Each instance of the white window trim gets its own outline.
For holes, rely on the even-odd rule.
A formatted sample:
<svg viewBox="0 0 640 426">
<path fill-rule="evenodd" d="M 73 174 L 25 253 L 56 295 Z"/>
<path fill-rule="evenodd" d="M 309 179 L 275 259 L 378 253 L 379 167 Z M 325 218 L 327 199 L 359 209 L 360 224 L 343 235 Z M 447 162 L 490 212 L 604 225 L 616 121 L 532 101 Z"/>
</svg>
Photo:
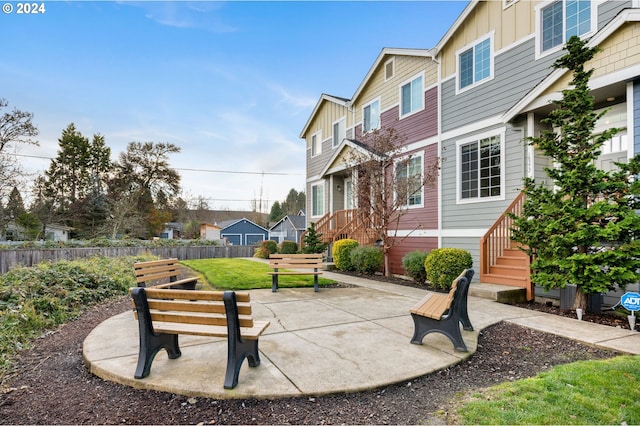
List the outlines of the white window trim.
<svg viewBox="0 0 640 426">
<path fill-rule="evenodd" d="M 505 200 L 505 182 L 506 174 L 505 170 L 506 166 L 505 159 L 505 145 L 506 127 L 499 128 L 481 133 L 456 141 L 456 204 L 471 204 Z M 482 139 L 488 138 L 498 136 L 500 137 L 500 162 L 501 166 L 500 175 L 500 196 L 486 197 L 479 197 L 471 199 L 461 199 L 461 182 L 460 178 L 461 172 L 461 159 L 460 150 L 461 146 L 472 142 L 476 142 Z"/>
<path fill-rule="evenodd" d="M 346 137 L 346 116 L 343 116 L 343 117 L 337 120 L 332 123 L 332 148 L 335 148 L 339 146 Z M 339 140 L 337 144 L 335 142 L 335 135 L 333 134 L 336 123 L 337 124 L 341 122 L 344 122 L 344 133 L 343 137 Z"/>
<path fill-rule="evenodd" d="M 565 47 L 567 40 L 564 40 L 566 36 L 566 18 L 565 14 L 566 8 L 566 0 L 547 0 L 535 6 L 535 60 L 539 59 L 560 51 Z M 542 51 L 541 41 L 542 37 L 542 27 L 541 16 L 542 10 L 557 1 L 561 1 L 563 4 L 563 42 L 556 46 L 545 51 Z M 580 36 L 583 39 L 591 37 L 596 32 L 597 26 L 597 10 L 600 2 L 593 0 L 591 0 L 590 12 L 591 16 L 590 18 L 591 28 L 588 32 Z"/>
<path fill-rule="evenodd" d="M 326 212 L 326 205 L 325 207 L 326 201 L 326 182 L 324 181 L 318 181 L 316 182 L 311 184 L 310 186 L 311 200 L 311 204 L 310 209 L 311 213 L 310 217 L 313 218 L 319 218 L 323 216 Z M 313 206 L 313 188 L 317 186 L 321 186 L 323 190 L 323 194 L 321 195 L 323 196 L 322 203 L 322 210 L 321 214 L 317 215 L 314 215 Z"/>
<path fill-rule="evenodd" d="M 407 156 L 400 157 L 394 160 L 394 179 L 397 179 L 395 175 L 396 175 L 397 169 L 398 164 L 406 160 L 420 157 L 421 173 L 421 183 L 424 179 L 424 174 L 425 170 L 424 163 L 424 151 L 420 151 Z M 423 185 L 421 188 L 421 200 L 420 204 L 410 205 L 407 203 L 403 204 L 402 207 L 407 209 L 424 208 L 425 192 L 425 188 Z M 394 200 L 397 200 L 397 193 L 394 193 Z"/>
<path fill-rule="evenodd" d="M 416 74 L 410 78 L 402 82 L 398 87 L 399 97 L 399 106 L 398 111 L 399 115 L 399 119 L 402 119 L 408 117 L 424 110 L 425 106 L 425 75 L 424 71 Z M 422 86 L 420 90 L 421 95 L 420 100 L 420 106 L 416 109 L 410 112 L 403 115 L 402 112 L 402 104 L 403 100 L 402 95 L 402 90 L 403 86 L 412 83 L 416 79 L 422 77 Z"/>
<path fill-rule="evenodd" d="M 365 134 L 370 132 L 381 128 L 382 114 L 382 106 L 381 99 L 382 98 L 378 97 L 374 99 L 373 99 L 369 102 L 365 104 L 363 104 L 361 112 L 362 114 L 362 120 L 361 124 L 362 130 L 362 134 Z M 369 130 L 365 131 L 364 127 L 365 117 L 365 109 L 366 107 L 371 105 L 376 102 L 378 102 L 379 116 L 379 120 L 378 127 L 373 128 L 373 127 Z"/>
<path fill-rule="evenodd" d="M 313 133 L 310 137 L 310 157 L 313 158 L 319 156 L 322 152 L 322 144 L 321 131 L 317 131 L 319 132 Z M 319 150 L 315 153 L 314 154 L 313 145 L 313 140 L 314 136 L 316 137 L 316 141 L 318 149 Z"/>
<path fill-rule="evenodd" d="M 493 80 L 494 76 L 494 68 L 495 56 L 494 39 L 495 31 L 492 31 L 484 36 L 475 40 L 474 42 L 468 44 L 455 52 L 456 58 L 456 64 L 457 70 L 455 78 L 456 80 L 456 94 L 463 93 L 469 90 L 471 90 L 489 81 Z M 460 88 L 460 72 L 461 74 L 460 57 L 462 53 L 464 53 L 488 39 L 490 40 L 490 71 L 489 76 L 479 81 L 475 81 L 471 84 L 463 88 Z"/>
<path fill-rule="evenodd" d="M 392 79 L 395 75 L 395 58 L 391 58 L 384 63 L 384 67 L 383 68 L 385 76 L 385 82 L 386 82 Z M 392 69 L 391 76 L 389 77 L 387 77 L 386 70 L 389 63 L 391 63 Z"/>
</svg>

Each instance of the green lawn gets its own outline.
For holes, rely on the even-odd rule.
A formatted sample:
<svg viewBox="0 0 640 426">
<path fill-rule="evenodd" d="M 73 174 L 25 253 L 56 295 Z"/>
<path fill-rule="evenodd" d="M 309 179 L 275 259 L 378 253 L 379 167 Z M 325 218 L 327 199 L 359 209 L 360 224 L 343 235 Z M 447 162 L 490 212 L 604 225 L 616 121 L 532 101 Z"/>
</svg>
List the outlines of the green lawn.
<svg viewBox="0 0 640 426">
<path fill-rule="evenodd" d="M 458 422 L 462 424 L 485 424 L 489 425 L 518 424 L 561 424 L 565 425 L 604 424 L 640 424 L 640 356 L 621 356 L 612 359 L 577 362 L 559 366 L 531 378 L 501 384 L 473 395 L 473 400 L 464 404 L 456 413 Z"/>
<path fill-rule="evenodd" d="M 271 288 L 271 276 L 267 273 L 272 270 L 267 264 L 246 259 L 228 258 L 215 258 L 211 259 L 187 260 L 180 262 L 201 274 L 214 290 L 245 290 L 265 288 Z M 306 287 L 313 287 L 313 275 L 293 275 L 291 276 L 280 276 L 278 283 L 279 288 Z M 319 286 L 336 283 L 334 280 L 319 277 Z"/>
</svg>

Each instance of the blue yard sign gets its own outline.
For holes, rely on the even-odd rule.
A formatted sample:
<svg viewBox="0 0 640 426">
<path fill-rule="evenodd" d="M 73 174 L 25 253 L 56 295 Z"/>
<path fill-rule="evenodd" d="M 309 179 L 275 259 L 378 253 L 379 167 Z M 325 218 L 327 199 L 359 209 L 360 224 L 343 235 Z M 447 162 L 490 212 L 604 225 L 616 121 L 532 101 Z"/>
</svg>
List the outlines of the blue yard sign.
<svg viewBox="0 0 640 426">
<path fill-rule="evenodd" d="M 626 292 L 621 298 L 621 305 L 625 308 L 630 311 L 636 311 L 640 310 L 640 294 L 635 292 Z"/>
</svg>

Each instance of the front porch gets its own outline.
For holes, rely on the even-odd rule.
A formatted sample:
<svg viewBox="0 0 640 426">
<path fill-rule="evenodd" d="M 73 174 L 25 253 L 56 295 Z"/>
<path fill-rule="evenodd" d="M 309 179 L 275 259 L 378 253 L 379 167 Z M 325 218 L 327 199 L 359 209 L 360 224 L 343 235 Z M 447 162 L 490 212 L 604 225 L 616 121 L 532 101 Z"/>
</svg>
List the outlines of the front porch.
<svg viewBox="0 0 640 426">
<path fill-rule="evenodd" d="M 512 222 L 509 213 L 520 214 L 524 198 L 521 193 L 480 240 L 480 262 L 479 273 L 480 283 L 472 286 L 470 291 L 478 291 L 477 296 L 499 301 L 534 300 L 534 292 L 530 277 L 530 260 L 527 255 L 516 247 L 510 239 Z M 362 245 L 371 245 L 376 243 L 378 239 L 375 231 L 371 226 L 373 219 L 366 213 L 357 209 L 348 209 L 326 214 L 315 223 L 316 231 L 320 236 L 321 241 L 330 245 L 336 241 L 347 238 L 355 240 Z M 301 240 L 303 241 L 306 231 Z"/>
</svg>

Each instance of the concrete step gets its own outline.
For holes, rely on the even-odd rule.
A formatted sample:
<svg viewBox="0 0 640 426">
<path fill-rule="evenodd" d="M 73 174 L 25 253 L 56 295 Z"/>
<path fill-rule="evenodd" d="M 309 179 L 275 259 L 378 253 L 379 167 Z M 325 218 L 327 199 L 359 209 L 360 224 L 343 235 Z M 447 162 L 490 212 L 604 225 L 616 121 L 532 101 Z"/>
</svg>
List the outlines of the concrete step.
<svg viewBox="0 0 640 426">
<path fill-rule="evenodd" d="M 487 283 L 482 282 L 480 283 L 472 283 L 469 288 L 469 296 L 477 297 L 496 301 L 500 303 L 505 303 L 526 302 L 526 289 L 523 288 L 506 285 Z"/>
</svg>

